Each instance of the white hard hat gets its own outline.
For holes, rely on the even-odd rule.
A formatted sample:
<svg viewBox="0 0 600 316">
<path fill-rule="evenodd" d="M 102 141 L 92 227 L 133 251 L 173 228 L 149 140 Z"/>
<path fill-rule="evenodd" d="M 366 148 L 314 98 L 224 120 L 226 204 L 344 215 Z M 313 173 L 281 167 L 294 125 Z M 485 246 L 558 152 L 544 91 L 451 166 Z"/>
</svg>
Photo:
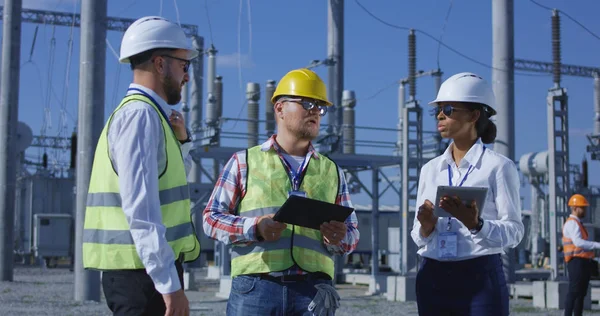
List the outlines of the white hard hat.
<svg viewBox="0 0 600 316">
<path fill-rule="evenodd" d="M 489 84 L 481 77 L 473 73 L 467 72 L 463 72 L 454 75 L 444 81 L 439 90 L 437 97 L 434 101 L 429 102 L 429 104 L 436 104 L 440 102 L 460 102 L 477 103 L 485 105 L 488 116 L 492 116 L 496 114 L 495 105 L 495 96 L 493 91 Z"/>
<path fill-rule="evenodd" d="M 137 20 L 130 25 L 124 34 L 121 45 L 119 62 L 124 63 L 129 63 L 129 58 L 138 54 L 152 49 L 163 48 L 183 49 L 188 51 L 190 60 L 198 56 L 198 51 L 194 49 L 184 33 L 183 29 L 176 24 L 161 17 L 157 16 L 146 16 Z"/>
</svg>

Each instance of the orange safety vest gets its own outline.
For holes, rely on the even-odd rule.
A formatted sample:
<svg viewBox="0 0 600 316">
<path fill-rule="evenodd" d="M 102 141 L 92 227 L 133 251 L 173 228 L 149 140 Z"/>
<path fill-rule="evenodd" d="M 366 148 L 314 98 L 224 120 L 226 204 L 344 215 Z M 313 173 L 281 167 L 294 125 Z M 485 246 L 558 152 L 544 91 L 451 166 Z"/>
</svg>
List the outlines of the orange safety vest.
<svg viewBox="0 0 600 316">
<path fill-rule="evenodd" d="M 568 238 L 563 235 L 562 240 L 564 255 L 565 262 L 569 262 L 573 257 L 577 257 L 581 258 L 590 259 L 594 258 L 594 252 L 577 247 L 574 245 L 572 239 Z M 580 223 L 582 222 L 570 217 L 565 221 L 565 225 L 569 220 L 575 221 L 578 225 L 581 231 L 582 238 L 587 241 L 588 237 L 588 233 L 584 226 Z"/>
</svg>

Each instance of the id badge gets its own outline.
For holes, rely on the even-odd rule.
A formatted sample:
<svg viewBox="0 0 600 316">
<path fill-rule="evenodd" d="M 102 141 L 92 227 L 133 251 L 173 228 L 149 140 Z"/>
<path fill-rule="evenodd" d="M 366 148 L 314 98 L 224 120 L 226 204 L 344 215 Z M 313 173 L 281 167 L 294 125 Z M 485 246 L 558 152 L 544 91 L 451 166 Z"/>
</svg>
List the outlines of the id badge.
<svg viewBox="0 0 600 316">
<path fill-rule="evenodd" d="M 457 232 L 445 232 L 438 235 L 438 257 L 441 259 L 451 259 L 457 257 Z"/>
<path fill-rule="evenodd" d="M 306 192 L 302 191 L 297 191 L 291 190 L 293 191 L 288 191 L 288 197 L 295 195 L 298 196 L 302 197 L 306 197 Z"/>
</svg>

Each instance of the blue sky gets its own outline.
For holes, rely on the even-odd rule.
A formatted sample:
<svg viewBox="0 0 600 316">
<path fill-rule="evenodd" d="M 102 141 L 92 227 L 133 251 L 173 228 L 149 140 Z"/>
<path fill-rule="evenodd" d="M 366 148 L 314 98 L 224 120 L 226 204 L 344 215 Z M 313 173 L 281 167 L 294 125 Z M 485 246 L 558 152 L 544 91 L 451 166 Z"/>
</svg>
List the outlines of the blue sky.
<svg viewBox="0 0 600 316">
<path fill-rule="evenodd" d="M 234 118 L 246 115 L 243 99 L 247 82 L 258 82 L 263 90 L 267 79 L 277 80 L 291 69 L 306 66 L 312 59 L 325 59 L 327 52 L 327 0 L 265 0 L 249 1 L 217 0 L 177 1 L 177 8 L 171 0 L 108 0 L 108 16 L 136 18 L 146 15 L 162 15 L 175 21 L 197 25 L 208 46 L 212 41 L 219 52 L 217 73 L 224 78 L 224 116 Z M 371 18 L 352 0 L 345 0 L 345 89 L 355 90 L 358 101 L 356 109 L 357 125 L 396 128 L 398 89 L 394 82 L 407 75 L 407 31 L 393 29 Z M 400 1 L 396 0 L 360 0 L 362 4 L 378 17 L 390 23 L 422 30 L 436 37 L 441 36 L 444 23 L 443 43 L 485 64 L 491 64 L 492 48 L 491 1 L 473 0 L 453 1 L 448 20 L 445 19 L 451 0 Z M 54 30 L 55 46 L 52 76 L 48 77 L 51 39 L 54 27 L 40 24 L 31 63 L 27 63 L 36 25 L 23 23 L 22 36 L 19 120 L 32 127 L 34 134 L 39 135 L 45 115 L 44 107 L 50 105 L 47 135 L 58 135 L 60 126 L 61 100 L 65 85 L 70 27 L 58 27 Z M 552 76 L 523 76 L 515 75 L 515 93 L 516 159 L 528 152 L 547 149 L 546 94 L 552 83 Z M 526 0 L 515 0 L 515 58 L 551 61 L 550 12 Z M 585 155 L 586 135 L 593 130 L 593 78 L 563 77 L 562 85 L 569 90 L 570 163 L 579 163 Z M 600 41 L 563 16 L 562 21 L 562 51 L 563 63 L 597 67 L 597 53 L 600 49 Z M 106 59 L 106 96 L 105 119 L 120 100 L 132 78 L 128 65 L 120 65 L 109 47 Z M 542 4 L 563 10 L 596 33 L 600 33 L 594 12 L 600 11 L 600 2 L 591 0 L 570 1 L 538 0 Z M 80 30 L 73 29 L 74 48 L 69 72 L 66 125 L 67 136 L 74 129 L 77 112 Z M 446 78 L 457 72 L 471 71 L 491 80 L 491 69 L 469 61 L 442 47 L 439 54 L 439 64 Z M 417 32 L 417 70 L 437 69 L 438 57 L 438 43 Z M 80 10 L 80 2 L 73 0 L 23 0 L 24 7 L 71 12 Z M 417 80 L 417 97 L 425 108 L 433 97 L 433 79 L 425 77 Z M 395 141 L 395 132 L 357 132 L 357 139 Z M 107 39 L 118 53 L 122 33 L 109 31 Z M 358 153 L 392 154 L 389 150 L 357 148 Z M 426 113 L 424 130 L 435 130 L 434 119 Z M 590 161 L 590 175 L 600 173 L 598 162 Z M 55 91 L 48 104 L 46 97 L 49 81 Z M 387 194 L 382 203 L 396 203 L 393 195 Z M 356 202 L 363 204 L 371 204 L 364 196 L 356 196 Z M 33 159 L 39 155 L 39 149 L 29 150 L 27 155 Z M 224 145 L 243 146 L 245 142 L 224 141 Z M 327 81 L 326 67 L 315 69 Z M 245 131 L 245 124 L 238 123 L 234 130 Z M 591 176 L 591 184 L 600 185 L 600 179 Z M 224 124 L 225 129 L 233 129 L 233 122 Z M 261 98 L 261 119 L 265 110 Z M 529 189 L 524 188 L 523 193 L 528 195 Z M 370 177 L 366 175 L 367 186 Z"/>
</svg>

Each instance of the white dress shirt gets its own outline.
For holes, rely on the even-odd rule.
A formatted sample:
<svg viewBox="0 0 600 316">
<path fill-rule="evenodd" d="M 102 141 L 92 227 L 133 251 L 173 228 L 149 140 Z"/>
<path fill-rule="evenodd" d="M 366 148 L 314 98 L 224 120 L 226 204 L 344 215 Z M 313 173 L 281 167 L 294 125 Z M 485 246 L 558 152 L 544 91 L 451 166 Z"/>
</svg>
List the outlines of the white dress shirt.
<svg viewBox="0 0 600 316">
<path fill-rule="evenodd" d="M 456 218 L 451 219 L 451 232 L 457 232 L 457 257 L 450 260 L 463 260 L 486 255 L 503 253 L 503 248 L 518 246 L 524 234 L 524 226 L 521 219 L 521 215 L 519 191 L 520 183 L 518 174 L 515 164 L 506 157 L 495 152 L 489 148 L 485 147 L 479 138 L 456 167 L 452 154 L 453 142 L 442 155 L 431 160 L 422 167 L 419 180 L 417 196 L 415 217 L 411 236 L 419 248 L 418 252 L 421 256 L 438 260 L 438 234 L 447 232 L 448 217 L 439 218 L 434 231 L 426 238 L 420 234 L 421 225 L 416 216 L 419 208 L 427 198 L 435 205 L 435 201 L 438 185 L 449 185 L 448 165 L 451 169 L 452 185 L 458 185 L 463 180 L 470 166 L 473 166 L 462 186 L 468 186 L 489 187 L 484 208 L 479 210 L 480 216 L 484 221 L 483 227 L 477 234 L 473 234 Z"/>
<path fill-rule="evenodd" d="M 581 248 L 587 250 L 591 250 L 600 249 L 600 243 L 598 242 L 583 239 L 579 225 L 575 221 L 569 220 L 564 224 L 563 229 L 563 236 L 571 239 L 576 247 Z M 570 218 L 572 218 L 579 222 L 581 221 L 576 215 L 570 215 Z"/>
<path fill-rule="evenodd" d="M 175 256 L 165 237 L 166 228 L 162 223 L 162 217 L 160 207 L 158 178 L 166 166 L 166 158 L 165 141 L 159 114 L 149 104 L 139 101 L 131 101 L 114 114 L 108 133 L 109 154 L 115 170 L 119 175 L 120 194 L 122 201 L 122 207 L 130 227 L 131 234 L 138 254 L 147 272 L 153 281 L 158 292 L 162 294 L 175 292 L 181 288 L 177 271 L 174 264 Z M 171 110 L 165 100 L 159 96 L 153 91 L 141 85 L 131 84 L 129 88 L 136 88 L 143 91 L 153 98 L 169 117 Z M 192 144 L 189 142 L 181 146 L 187 174 L 191 165 L 191 158 L 189 154 Z M 127 95 L 141 92 L 128 90 Z"/>
</svg>

